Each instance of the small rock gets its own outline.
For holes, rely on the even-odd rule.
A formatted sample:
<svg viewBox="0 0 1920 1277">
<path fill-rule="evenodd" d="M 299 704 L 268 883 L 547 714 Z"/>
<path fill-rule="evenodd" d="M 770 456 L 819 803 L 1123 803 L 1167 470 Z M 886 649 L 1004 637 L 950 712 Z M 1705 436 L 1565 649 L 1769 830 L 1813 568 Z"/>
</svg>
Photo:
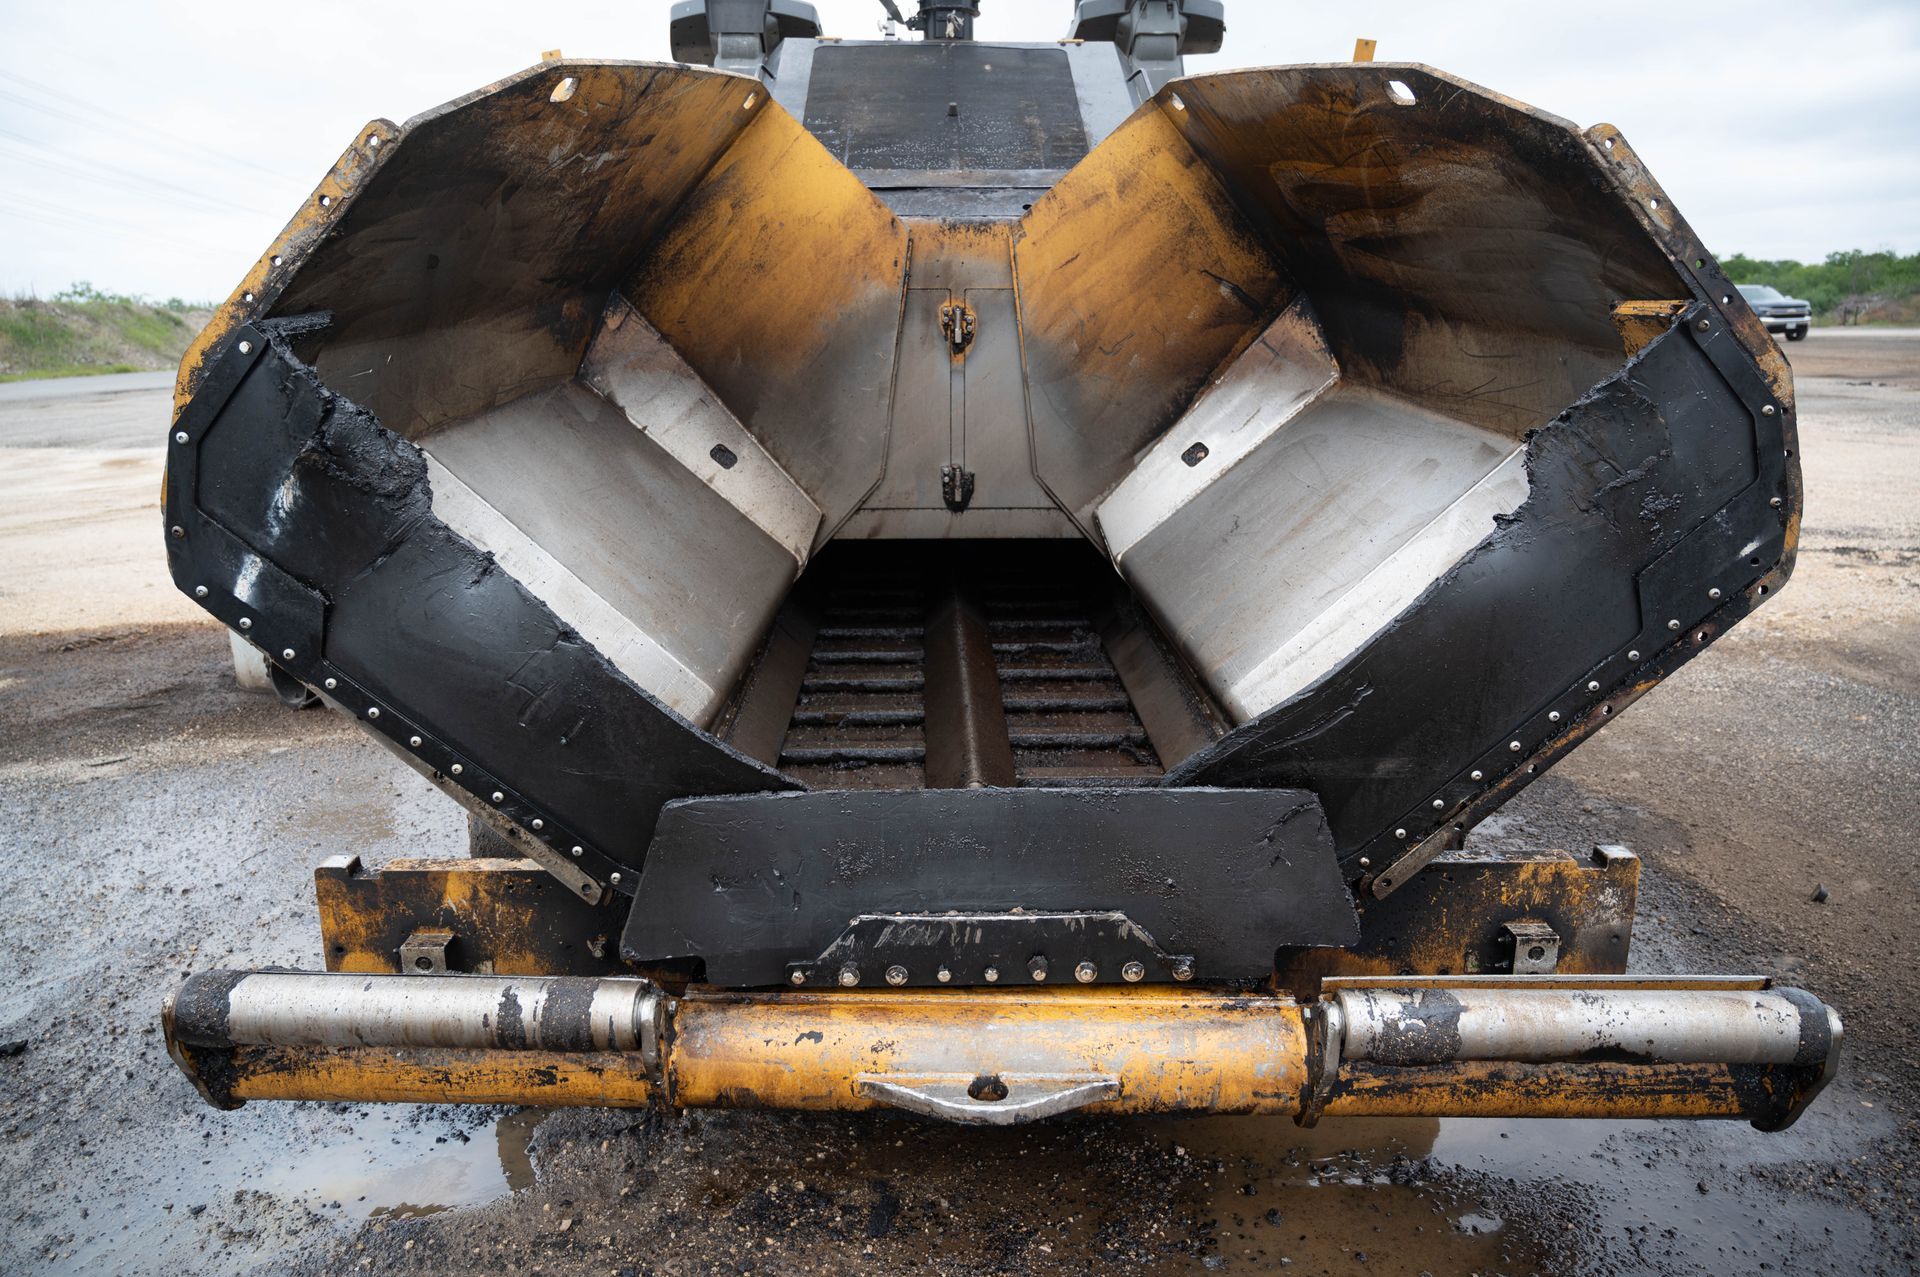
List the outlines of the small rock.
<svg viewBox="0 0 1920 1277">
<path fill-rule="evenodd" d="M 1830 898 L 1830 894 L 1824 885 L 1817 885 L 1810 899 L 1816 903 L 1824 903 Z"/>
<path fill-rule="evenodd" d="M 17 1056 L 25 1052 L 28 1046 L 28 1040 L 23 1038 L 0 1041 L 0 1058 Z"/>
</svg>

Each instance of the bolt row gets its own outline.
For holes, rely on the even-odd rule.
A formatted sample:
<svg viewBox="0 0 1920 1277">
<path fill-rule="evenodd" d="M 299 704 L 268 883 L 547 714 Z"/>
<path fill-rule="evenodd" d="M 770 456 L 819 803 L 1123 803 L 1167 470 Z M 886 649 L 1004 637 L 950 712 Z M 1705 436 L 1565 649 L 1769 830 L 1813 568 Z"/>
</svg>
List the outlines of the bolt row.
<svg viewBox="0 0 1920 1277">
<path fill-rule="evenodd" d="M 1045 955 L 1036 955 L 1027 963 L 1027 974 L 1033 983 L 1045 983 L 1051 968 Z M 848 963 L 841 966 L 835 976 L 836 983 L 842 987 L 858 987 L 863 979 L 857 964 Z M 1092 960 L 1082 960 L 1073 967 L 1074 979 L 1083 984 L 1090 984 L 1099 979 L 1099 968 Z M 897 987 L 907 984 L 911 977 L 906 965 L 895 963 L 888 966 L 883 973 L 886 984 Z M 1148 970 L 1141 961 L 1128 960 L 1120 969 L 1122 978 L 1130 984 L 1145 979 Z M 1194 969 L 1191 958 L 1181 957 L 1173 960 L 1170 970 L 1175 979 L 1183 982 L 1193 979 Z M 1004 976 L 999 967 L 990 964 L 980 973 L 983 983 L 998 984 Z M 806 985 L 810 977 L 805 969 L 796 967 L 790 971 L 789 982 L 796 986 Z M 934 977 L 941 984 L 952 983 L 954 976 L 950 966 L 940 965 Z"/>
</svg>

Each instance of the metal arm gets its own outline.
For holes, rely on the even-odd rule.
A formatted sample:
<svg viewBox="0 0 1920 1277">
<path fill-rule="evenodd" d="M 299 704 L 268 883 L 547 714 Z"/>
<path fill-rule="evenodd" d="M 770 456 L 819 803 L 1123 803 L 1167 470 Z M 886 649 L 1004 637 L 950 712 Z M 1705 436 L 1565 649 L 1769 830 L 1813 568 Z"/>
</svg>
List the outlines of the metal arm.
<svg viewBox="0 0 1920 1277">
<path fill-rule="evenodd" d="M 817 38 L 822 31 L 815 6 L 796 0 L 683 0 L 672 7 L 670 18 L 671 43 L 674 59 L 759 76 L 768 57 L 786 37 Z"/>
<path fill-rule="evenodd" d="M 1165 83 L 1184 74 L 1183 55 L 1216 52 L 1221 46 L 1225 29 L 1223 0 L 1078 0 L 1071 38 L 1114 42 L 1127 69 L 1129 87 L 1136 104 L 1157 92 Z"/>
<path fill-rule="evenodd" d="M 974 24 L 979 12 L 979 0 L 920 0 L 918 13 L 911 19 L 905 18 L 894 0 L 880 0 L 891 21 L 905 25 L 908 29 L 923 32 L 927 40 L 973 40 Z"/>
</svg>

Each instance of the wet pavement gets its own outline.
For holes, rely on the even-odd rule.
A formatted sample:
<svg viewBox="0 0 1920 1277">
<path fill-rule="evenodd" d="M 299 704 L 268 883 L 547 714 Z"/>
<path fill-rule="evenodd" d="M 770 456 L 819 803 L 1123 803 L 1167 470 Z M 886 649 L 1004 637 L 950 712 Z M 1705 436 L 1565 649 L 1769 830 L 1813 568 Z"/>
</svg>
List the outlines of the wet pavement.
<svg viewBox="0 0 1920 1277">
<path fill-rule="evenodd" d="M 0 932 L 11 960 L 0 1035 L 0 1272 L 1079 1273 L 1910 1273 L 1916 1263 L 1916 998 L 1907 976 L 1920 874 L 1902 819 L 1920 748 L 1920 337 L 1816 335 L 1788 351 L 1799 367 L 1810 507 L 1801 566 L 1784 594 L 1475 832 L 1478 844 L 1532 847 L 1626 841 L 1646 860 L 1633 963 L 1640 970 L 1765 970 L 1830 997 L 1849 1018 L 1844 1076 L 1791 1131 L 1767 1137 L 1733 1124 L 1346 1120 L 1304 1132 L 1285 1119 L 1073 1120 L 1007 1131 L 960 1131 L 907 1117 L 254 1105 L 226 1114 L 207 1107 L 168 1062 L 156 1027 L 159 999 L 185 973 L 214 966 L 317 965 L 311 869 L 325 855 L 455 854 L 465 846 L 462 813 L 346 722 L 234 688 L 222 634 L 165 586 L 154 499 L 160 452 L 133 424 L 165 421 L 166 392 L 148 387 L 0 404 Z"/>
</svg>

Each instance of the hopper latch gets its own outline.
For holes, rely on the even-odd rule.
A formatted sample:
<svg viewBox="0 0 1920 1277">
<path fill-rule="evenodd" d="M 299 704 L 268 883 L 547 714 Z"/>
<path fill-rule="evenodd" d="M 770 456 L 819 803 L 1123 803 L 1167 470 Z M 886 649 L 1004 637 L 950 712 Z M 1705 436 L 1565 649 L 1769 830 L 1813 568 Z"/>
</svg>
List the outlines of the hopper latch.
<svg viewBox="0 0 1920 1277">
<path fill-rule="evenodd" d="M 948 510 L 956 514 L 966 511 L 971 501 L 975 487 L 975 476 L 973 472 L 960 466 L 949 464 L 941 467 L 941 484 L 943 500 Z"/>
<path fill-rule="evenodd" d="M 973 339 L 976 329 L 976 317 L 972 308 L 963 302 L 948 302 L 940 308 L 940 326 L 954 355 L 962 355 Z"/>
</svg>

